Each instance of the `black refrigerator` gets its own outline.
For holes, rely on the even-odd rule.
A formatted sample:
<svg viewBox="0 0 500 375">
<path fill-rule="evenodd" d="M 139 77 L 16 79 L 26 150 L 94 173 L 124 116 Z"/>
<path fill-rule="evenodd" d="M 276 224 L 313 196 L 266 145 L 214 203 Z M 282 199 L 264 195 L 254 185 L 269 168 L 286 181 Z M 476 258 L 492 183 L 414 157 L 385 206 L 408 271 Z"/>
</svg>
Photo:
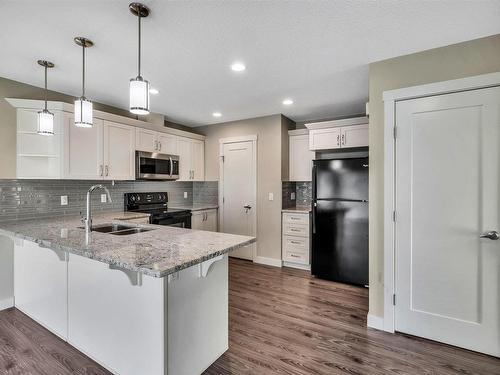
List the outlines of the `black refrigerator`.
<svg viewBox="0 0 500 375">
<path fill-rule="evenodd" d="M 317 160 L 313 161 L 312 192 L 312 245 L 311 272 L 315 277 L 341 282 L 360 285 L 368 285 L 368 157 L 356 158 Z"/>
</svg>

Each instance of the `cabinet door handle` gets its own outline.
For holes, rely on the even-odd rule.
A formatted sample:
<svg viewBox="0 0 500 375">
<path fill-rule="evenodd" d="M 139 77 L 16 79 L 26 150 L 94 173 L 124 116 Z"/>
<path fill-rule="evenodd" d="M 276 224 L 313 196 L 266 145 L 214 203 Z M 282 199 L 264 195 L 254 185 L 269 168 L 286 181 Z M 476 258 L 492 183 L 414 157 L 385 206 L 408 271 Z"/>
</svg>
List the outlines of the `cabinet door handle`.
<svg viewBox="0 0 500 375">
<path fill-rule="evenodd" d="M 158 150 L 161 151 L 161 149 L 162 145 L 160 141 L 158 141 L 158 148 L 159 146 Z"/>
<path fill-rule="evenodd" d="M 345 134 L 342 134 L 342 145 L 345 145 Z"/>
<path fill-rule="evenodd" d="M 297 241 L 291 241 L 292 244 L 296 244 L 300 245 L 301 243 Z"/>
<path fill-rule="evenodd" d="M 102 178 L 103 174 L 103 165 L 100 165 L 99 170 L 99 174 Z"/>
<path fill-rule="evenodd" d="M 105 167 L 105 176 L 108 176 L 109 174 L 109 168 L 107 164 Z"/>
<path fill-rule="evenodd" d="M 340 136 L 338 133 L 337 138 L 337 146 L 340 146 Z"/>
</svg>

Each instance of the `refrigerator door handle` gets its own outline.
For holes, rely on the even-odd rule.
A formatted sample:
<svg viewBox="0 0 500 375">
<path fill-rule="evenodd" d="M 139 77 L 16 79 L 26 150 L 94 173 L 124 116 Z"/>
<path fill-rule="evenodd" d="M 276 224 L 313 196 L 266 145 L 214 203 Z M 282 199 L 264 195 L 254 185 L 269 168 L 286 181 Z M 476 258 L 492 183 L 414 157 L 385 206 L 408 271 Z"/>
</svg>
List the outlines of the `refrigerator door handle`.
<svg viewBox="0 0 500 375">
<path fill-rule="evenodd" d="M 315 217 L 316 213 L 316 209 L 315 209 L 317 205 L 315 201 L 313 204 L 312 211 L 312 233 L 315 234 L 316 232 L 316 221 Z"/>
</svg>

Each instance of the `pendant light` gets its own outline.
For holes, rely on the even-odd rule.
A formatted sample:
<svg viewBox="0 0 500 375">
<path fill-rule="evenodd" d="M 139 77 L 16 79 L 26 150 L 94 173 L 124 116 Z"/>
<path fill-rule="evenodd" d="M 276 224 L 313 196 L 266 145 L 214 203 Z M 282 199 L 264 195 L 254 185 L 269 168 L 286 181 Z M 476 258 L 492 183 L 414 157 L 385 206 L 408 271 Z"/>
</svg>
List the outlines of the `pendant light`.
<svg viewBox="0 0 500 375">
<path fill-rule="evenodd" d="M 141 18 L 149 16 L 149 8 L 140 3 L 132 3 L 128 5 L 130 10 L 138 19 L 138 76 L 130 80 L 130 112 L 139 115 L 145 115 L 149 114 L 149 87 L 150 85 L 148 81 L 143 79 L 141 75 Z"/>
<path fill-rule="evenodd" d="M 43 110 L 38 112 L 38 124 L 37 133 L 41 135 L 54 135 L 54 114 L 47 110 L 47 69 L 55 67 L 53 63 L 45 60 L 38 60 L 37 63 L 44 67 L 45 77 L 44 85 L 45 93 L 44 101 L 45 105 Z"/>
<path fill-rule="evenodd" d="M 78 127 L 93 127 L 93 106 L 92 102 L 85 97 L 85 49 L 89 47 L 93 46 L 93 42 L 87 38 L 81 37 L 75 37 L 74 41 L 77 45 L 82 47 L 83 56 L 82 75 L 82 93 L 81 97 L 77 98 L 74 103 L 74 125 Z"/>
</svg>

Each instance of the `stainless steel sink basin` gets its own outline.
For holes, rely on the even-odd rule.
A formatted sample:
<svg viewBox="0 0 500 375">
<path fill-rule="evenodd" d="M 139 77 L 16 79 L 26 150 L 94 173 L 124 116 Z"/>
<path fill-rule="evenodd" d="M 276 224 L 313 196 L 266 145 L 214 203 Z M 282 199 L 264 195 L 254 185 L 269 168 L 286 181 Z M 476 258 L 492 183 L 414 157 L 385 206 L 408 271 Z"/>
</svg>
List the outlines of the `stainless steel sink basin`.
<svg viewBox="0 0 500 375">
<path fill-rule="evenodd" d="M 111 234 L 116 235 L 127 235 L 145 232 L 155 230 L 155 228 L 147 228 L 134 226 L 130 226 L 121 224 L 103 224 L 97 225 L 92 227 L 92 231 Z M 84 227 L 79 227 L 82 228 Z"/>
</svg>

